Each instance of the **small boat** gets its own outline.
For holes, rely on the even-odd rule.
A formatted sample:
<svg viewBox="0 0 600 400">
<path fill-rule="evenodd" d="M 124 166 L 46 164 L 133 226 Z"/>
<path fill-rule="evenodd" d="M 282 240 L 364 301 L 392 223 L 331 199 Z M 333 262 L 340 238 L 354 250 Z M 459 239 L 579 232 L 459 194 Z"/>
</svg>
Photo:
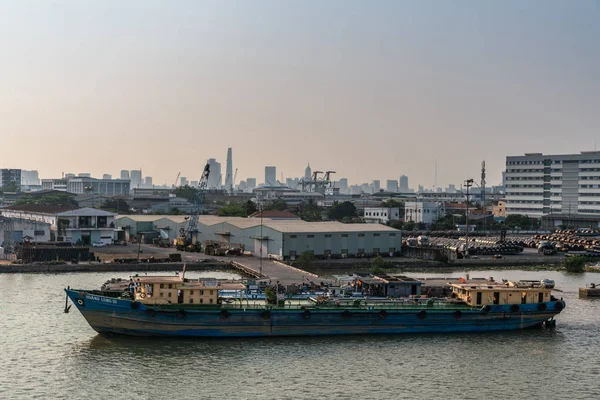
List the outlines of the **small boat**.
<svg viewBox="0 0 600 400">
<path fill-rule="evenodd" d="M 373 334 L 480 332 L 518 330 L 538 326 L 555 327 L 555 318 L 565 307 L 565 302 L 551 294 L 554 284 L 550 281 L 476 281 L 462 280 L 458 283 L 450 284 L 451 296 L 447 298 L 431 298 L 421 297 L 396 299 L 363 297 L 330 297 L 321 295 L 288 297 L 274 289 L 264 298 L 251 298 L 245 284 L 235 282 L 190 280 L 179 276 L 135 276 L 130 279 L 127 290 L 108 290 L 64 289 L 67 296 L 73 303 L 96 332 L 140 336 L 231 337 Z"/>
</svg>

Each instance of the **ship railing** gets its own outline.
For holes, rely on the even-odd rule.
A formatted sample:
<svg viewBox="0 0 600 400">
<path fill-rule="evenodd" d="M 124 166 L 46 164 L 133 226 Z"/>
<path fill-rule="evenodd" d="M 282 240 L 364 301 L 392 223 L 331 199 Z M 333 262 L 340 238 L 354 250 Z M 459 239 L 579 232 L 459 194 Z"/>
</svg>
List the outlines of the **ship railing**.
<svg viewBox="0 0 600 400">
<path fill-rule="evenodd" d="M 258 310 L 277 309 L 302 310 L 308 309 L 311 310 L 330 310 L 334 309 L 345 310 L 363 310 L 367 311 L 386 310 L 426 310 L 430 309 L 441 310 L 478 310 L 482 307 L 472 307 L 463 303 L 447 302 L 435 302 L 431 303 L 421 302 L 361 302 L 360 304 L 352 303 L 328 303 L 318 304 L 306 302 L 304 303 L 297 303 L 285 301 L 284 305 L 278 305 L 263 303 L 257 303 L 235 302 L 227 304 L 222 304 L 221 308 L 226 309 L 254 309 Z"/>
</svg>

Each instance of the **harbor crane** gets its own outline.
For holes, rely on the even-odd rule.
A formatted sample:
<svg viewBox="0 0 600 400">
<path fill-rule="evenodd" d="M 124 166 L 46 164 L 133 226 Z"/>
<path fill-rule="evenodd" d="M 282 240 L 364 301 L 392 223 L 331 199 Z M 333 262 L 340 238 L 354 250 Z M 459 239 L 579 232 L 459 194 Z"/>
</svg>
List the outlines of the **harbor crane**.
<svg viewBox="0 0 600 400">
<path fill-rule="evenodd" d="M 181 174 L 181 172 L 178 172 L 174 185 L 174 188 L 177 188 L 178 186 L 179 179 Z"/>
<path fill-rule="evenodd" d="M 201 252 L 201 244 L 193 239 L 198 230 L 198 221 L 201 210 L 204 204 L 205 194 L 209 176 L 210 174 L 210 165 L 206 163 L 202 176 L 199 181 L 196 197 L 191 210 L 190 215 L 186 218 L 188 223 L 186 228 L 180 228 L 180 235 L 177 239 L 176 244 L 176 249 L 182 251 Z"/>
</svg>

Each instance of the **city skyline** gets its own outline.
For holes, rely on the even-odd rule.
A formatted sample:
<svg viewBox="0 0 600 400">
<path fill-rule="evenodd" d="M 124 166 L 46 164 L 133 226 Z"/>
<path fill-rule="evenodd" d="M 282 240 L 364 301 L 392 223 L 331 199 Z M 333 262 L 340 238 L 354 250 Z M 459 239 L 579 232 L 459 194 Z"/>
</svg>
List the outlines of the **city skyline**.
<svg viewBox="0 0 600 400">
<path fill-rule="evenodd" d="M 174 4 L 133 1 L 122 4 L 93 1 L 61 3 L 3 2 L 0 6 L 0 41 L 6 63 L 0 64 L 0 131 L 5 149 L 0 167 L 40 170 L 44 177 L 59 177 L 62 171 L 118 174 L 105 165 L 142 170 L 156 182 L 172 183 L 179 171 L 190 180 L 199 180 L 206 159 L 215 157 L 223 163 L 226 147 L 235 147 L 238 181 L 263 176 L 265 166 L 273 165 L 287 177 L 301 176 L 308 159 L 313 168 L 339 171 L 337 176 L 358 183 L 409 176 L 413 186 L 442 187 L 478 177 L 481 160 L 487 160 L 489 184 L 499 183 L 505 157 L 534 151 L 552 154 L 593 150 L 600 125 L 595 113 L 600 107 L 600 82 L 595 78 L 600 66 L 598 3 L 590 1 L 478 2 L 379 2 L 376 7 L 355 1 L 303 2 L 282 6 L 276 1 L 234 2 L 180 2 Z M 78 146 L 87 140 L 94 145 L 82 152 Z"/>
</svg>

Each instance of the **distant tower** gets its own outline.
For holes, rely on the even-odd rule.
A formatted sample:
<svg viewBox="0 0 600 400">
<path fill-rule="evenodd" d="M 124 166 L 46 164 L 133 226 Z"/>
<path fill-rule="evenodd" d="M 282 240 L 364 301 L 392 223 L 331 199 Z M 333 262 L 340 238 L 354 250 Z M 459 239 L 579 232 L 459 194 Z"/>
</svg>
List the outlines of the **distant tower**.
<svg viewBox="0 0 600 400">
<path fill-rule="evenodd" d="M 312 175 L 312 171 L 309 162 L 307 166 L 305 169 L 305 173 L 304 177 L 307 179 L 311 179 Z"/>
<path fill-rule="evenodd" d="M 399 191 L 403 193 L 408 193 L 409 191 L 408 181 L 408 177 L 404 175 L 401 175 L 399 181 Z"/>
<path fill-rule="evenodd" d="M 233 179 L 232 158 L 232 148 L 228 148 L 227 153 L 226 165 L 226 169 L 225 188 L 228 190 L 232 190 L 233 184 Z"/>
<path fill-rule="evenodd" d="M 266 166 L 265 169 L 265 185 L 268 186 L 275 186 L 277 185 L 276 172 L 276 167 L 274 166 Z"/>
<path fill-rule="evenodd" d="M 483 204 L 485 204 L 485 200 L 486 192 L 485 194 L 486 186 L 486 165 L 485 161 L 482 161 L 481 176 L 481 184 L 480 182 L 481 190 L 481 200 Z"/>
</svg>

